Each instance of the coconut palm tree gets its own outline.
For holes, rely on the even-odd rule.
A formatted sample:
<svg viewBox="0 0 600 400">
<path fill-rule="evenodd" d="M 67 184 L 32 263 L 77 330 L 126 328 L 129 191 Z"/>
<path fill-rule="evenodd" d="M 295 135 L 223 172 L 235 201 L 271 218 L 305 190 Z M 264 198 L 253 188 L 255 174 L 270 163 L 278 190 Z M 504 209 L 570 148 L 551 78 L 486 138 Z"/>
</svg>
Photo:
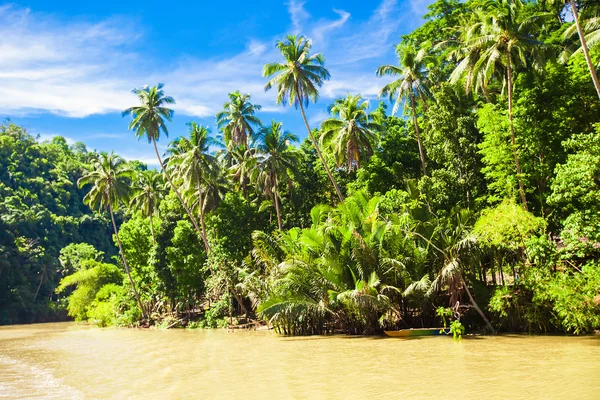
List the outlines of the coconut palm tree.
<svg viewBox="0 0 600 400">
<path fill-rule="evenodd" d="M 183 182 L 183 189 L 187 193 L 198 197 L 198 208 L 202 232 L 201 233 L 205 248 L 208 253 L 212 251 L 208 241 L 205 224 L 204 211 L 201 205 L 204 204 L 203 197 L 204 181 L 209 172 L 216 166 L 216 158 L 210 152 L 210 147 L 216 142 L 210 135 L 210 129 L 193 122 L 187 124 L 189 128 L 189 137 L 179 137 L 170 143 L 168 151 L 170 155 L 169 160 L 169 166 L 173 168 L 174 175 L 179 181 Z"/>
<path fill-rule="evenodd" d="M 297 151 L 289 144 L 298 141 L 298 137 L 287 131 L 283 131 L 281 122 L 272 121 L 271 125 L 260 130 L 257 149 L 259 153 L 258 168 L 258 179 L 265 192 L 265 194 L 273 200 L 277 214 L 278 228 L 282 230 L 282 224 L 279 195 L 279 183 L 283 181 L 288 181 L 291 179 L 290 174 L 297 173 L 297 166 L 299 162 L 299 156 Z"/>
<path fill-rule="evenodd" d="M 203 192 L 202 205 L 204 213 L 211 211 L 216 209 L 227 193 L 230 189 L 230 182 L 226 174 L 226 170 L 222 165 L 215 163 L 205 176 L 204 179 L 204 188 Z M 195 207 L 197 202 L 199 204 L 199 198 L 195 198 Z"/>
<path fill-rule="evenodd" d="M 429 294 L 447 288 L 450 296 L 450 305 L 455 306 L 458 302 L 460 293 L 464 290 L 467 294 L 471 305 L 482 318 L 491 332 L 495 332 L 491 324 L 475 300 L 464 277 L 468 272 L 468 265 L 476 265 L 479 260 L 479 251 L 476 240 L 469 232 L 471 226 L 470 222 L 474 215 L 469 209 L 456 209 L 454 216 L 456 221 L 450 221 L 446 224 L 438 226 L 437 233 L 437 245 L 421 236 L 440 256 L 437 261 L 441 266 L 430 286 Z"/>
<path fill-rule="evenodd" d="M 129 200 L 131 192 L 131 184 L 132 171 L 127 165 L 124 159 L 111 152 L 110 154 L 100 154 L 97 159 L 93 162 L 93 169 L 85 173 L 78 181 L 79 189 L 86 185 L 92 185 L 90 189 L 82 201 L 91 208 L 100 211 L 108 209 L 119 248 L 121 258 L 130 281 L 136 299 L 144 317 L 146 317 L 146 313 L 141 301 L 127 263 L 119 236 L 114 216 L 113 208 L 121 203 L 127 204 Z"/>
<path fill-rule="evenodd" d="M 277 86 L 277 94 L 276 99 L 277 103 L 282 105 L 293 104 L 296 108 L 300 107 L 301 113 L 310 139 L 331 181 L 340 201 L 345 200 L 326 162 L 311 130 L 307 120 L 304 108 L 311 101 L 316 102 L 319 95 L 317 88 L 322 86 L 323 82 L 331 77 L 328 71 L 324 66 L 324 58 L 321 53 L 310 55 L 311 40 L 301 35 L 288 35 L 285 41 L 278 41 L 276 46 L 285 60 L 282 64 L 277 62 L 266 64 L 263 68 L 263 76 L 271 79 L 265 84 L 265 91 Z"/>
<path fill-rule="evenodd" d="M 336 100 L 329 110 L 333 117 L 322 122 L 321 127 L 322 135 L 320 139 L 322 145 L 327 144 L 332 151 L 335 157 L 338 166 L 345 164 L 349 172 L 361 167 L 361 159 L 368 158 L 373 152 L 373 146 L 376 141 L 376 137 L 373 131 L 377 126 L 369 120 L 369 115 L 367 111 L 369 104 L 367 100 L 363 100 L 361 95 L 351 96 L 349 93 L 346 98 Z"/>
<path fill-rule="evenodd" d="M 153 222 L 153 215 L 158 212 L 158 207 L 161 200 L 167 192 L 162 174 L 152 170 L 147 170 L 138 172 L 133 183 L 134 195 L 131 200 L 129 207 L 135 211 L 140 211 L 144 217 L 149 217 L 153 243 L 156 243 Z"/>
<path fill-rule="evenodd" d="M 396 51 L 399 63 L 399 66 L 391 65 L 380 66 L 377 70 L 377 76 L 391 75 L 392 76 L 399 76 L 399 78 L 384 86 L 380 91 L 379 96 L 389 96 L 391 102 L 395 103 L 392 110 L 392 116 L 397 110 L 402 102 L 405 108 L 410 104 L 417 141 L 424 175 L 427 176 L 426 162 L 418 124 L 417 111 L 417 100 L 422 100 L 425 107 L 428 108 L 426 100 L 428 92 L 427 83 L 428 79 L 426 66 L 433 61 L 433 57 L 428 56 L 424 49 L 417 51 L 414 47 L 400 44 L 396 47 Z"/>
<path fill-rule="evenodd" d="M 217 124 L 223 133 L 223 140 L 228 148 L 248 144 L 248 140 L 255 133 L 255 129 L 261 126 L 261 122 L 259 118 L 255 116 L 256 111 L 260 110 L 262 106 L 251 103 L 249 94 L 242 94 L 238 91 L 229 93 L 229 101 L 224 104 L 224 109 L 216 115 Z"/>
<path fill-rule="evenodd" d="M 465 31 L 461 39 L 463 51 L 458 53 L 460 62 L 451 76 L 451 82 L 456 83 L 463 75 L 476 73 L 482 80 L 481 87 L 486 87 L 489 80 L 501 71 L 504 73 L 504 82 L 507 88 L 509 122 L 513 154 L 516 168 L 520 194 L 524 208 L 527 209 L 527 204 L 523 179 L 516 142 L 516 137 L 513 120 L 513 82 L 519 67 L 525 68 L 531 66 L 541 71 L 544 60 L 543 44 L 534 39 L 531 31 L 540 15 L 524 19 L 525 5 L 521 0 L 486 0 L 475 15 L 477 17 L 474 24 L 471 20 L 471 27 Z"/>
<path fill-rule="evenodd" d="M 230 167 L 231 177 L 233 182 L 237 183 L 238 187 L 242 190 L 244 197 L 248 200 L 249 195 L 248 192 L 248 187 L 251 178 L 252 172 L 256 167 L 257 161 L 255 156 L 256 152 L 256 148 L 243 145 L 235 147 L 231 150 L 230 154 L 232 158 L 232 166 Z"/>
<path fill-rule="evenodd" d="M 136 94 L 140 102 L 139 106 L 130 107 L 122 112 L 122 117 L 132 115 L 133 118 L 129 125 L 129 130 L 133 130 L 138 139 L 146 138 L 148 142 L 153 144 L 159 164 L 169 183 L 189 217 L 198 233 L 203 234 L 190 209 L 186 204 L 179 191 L 173 182 L 168 171 L 166 170 L 158 150 L 157 142 L 160 138 L 161 132 L 168 137 L 168 130 L 164 120 L 171 121 L 174 111 L 166 106 L 176 102 L 172 97 L 165 95 L 162 89 L 164 85 L 160 83 L 152 87 L 145 86 L 140 89 L 133 89 L 133 93 Z"/>
<path fill-rule="evenodd" d="M 589 48 L 600 41 L 600 16 L 598 13 L 599 10 L 596 4 L 590 3 L 588 7 L 586 2 L 582 2 L 584 7 L 580 16 L 576 2 L 573 0 L 568 0 L 569 5 L 574 19 L 575 24 L 568 28 L 564 34 L 566 38 L 573 36 L 576 31 L 578 35 L 581 45 L 575 53 L 582 51 L 584 55 L 592 80 L 598 95 L 600 99 L 600 83 L 594 66 L 589 53 Z M 582 28 L 581 18 L 583 17 L 584 21 L 584 25 Z M 586 36 L 584 28 L 588 32 Z"/>
<path fill-rule="evenodd" d="M 459 25 L 455 26 L 453 29 L 456 33 L 453 39 L 439 43 L 436 48 L 450 47 L 447 53 L 447 58 L 453 63 L 457 64 L 450 76 L 450 81 L 456 83 L 459 79 L 464 82 L 465 91 L 468 95 L 471 90 L 483 93 L 487 103 L 492 102 L 488 89 L 488 82 L 493 78 L 503 82 L 505 75 L 501 68 L 494 69 L 491 76 L 486 74 L 486 65 L 480 62 L 484 49 L 483 45 L 478 47 L 474 44 L 468 48 L 464 46 L 463 39 L 472 35 L 471 31 L 479 29 L 479 26 L 473 23 L 473 21 L 484 21 L 487 17 L 486 12 L 481 9 L 475 9 L 470 13 L 463 16 Z"/>
</svg>

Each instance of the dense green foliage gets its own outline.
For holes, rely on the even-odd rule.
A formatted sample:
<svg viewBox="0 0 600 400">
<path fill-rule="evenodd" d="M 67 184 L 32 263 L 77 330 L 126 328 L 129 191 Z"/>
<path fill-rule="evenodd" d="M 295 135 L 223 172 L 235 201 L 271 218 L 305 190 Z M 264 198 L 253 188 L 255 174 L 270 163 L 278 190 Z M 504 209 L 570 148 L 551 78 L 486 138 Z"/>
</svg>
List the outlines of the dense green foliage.
<svg viewBox="0 0 600 400">
<path fill-rule="evenodd" d="M 110 226 L 106 216 L 92 213 L 82 200 L 86 192 L 78 188 L 76 183 L 83 173 L 83 169 L 97 154 L 86 152 L 85 145 L 78 143 L 69 147 L 63 138 L 55 138 L 50 142 L 40 143 L 23 129 L 7 121 L 0 128 L 0 319 L 3 323 L 28 322 L 50 320 L 62 317 L 56 306 L 57 296 L 53 293 L 63 273 L 73 272 L 69 261 L 61 265 L 59 257 L 62 248 L 72 243 L 87 243 L 106 254 L 105 261 L 116 254 L 110 235 Z"/>
<path fill-rule="evenodd" d="M 330 77 L 322 54 L 311 54 L 311 41 L 303 36 L 289 36 L 276 44 L 284 61 L 267 64 L 263 71 L 278 103 L 299 107 L 308 132 L 303 144 L 278 121 L 264 124 L 249 94 L 232 93 L 216 119 L 218 134 L 213 137 L 209 128 L 190 122 L 188 136 L 173 139 L 163 160 L 155 141 L 166 138 L 175 100 L 165 95 L 162 85 L 135 90 L 141 104 L 124 111 L 133 118 L 129 129 L 155 146 L 161 171 L 146 171 L 117 157 L 87 152 L 81 143 L 69 148 L 61 137 L 41 144 L 19 127 L 6 122 L 0 132 L 0 298 L 2 323 L 42 320 L 67 312 L 73 318 L 103 325 L 157 324 L 163 326 L 214 327 L 263 320 L 283 334 L 302 335 L 341 331 L 354 334 L 370 334 L 401 327 L 447 326 L 456 339 L 469 330 L 585 333 L 600 328 L 600 100 L 593 85 L 599 57 L 596 7 L 585 2 L 575 3 L 591 52 L 581 52 L 579 38 L 565 14 L 574 11 L 555 2 L 511 0 L 439 0 L 430 6 L 424 25 L 402 38 L 397 48 L 398 65 L 381 66 L 374 74 L 394 77 L 380 92 L 389 100 L 374 107 L 358 93 L 333 101 L 329 117 L 311 131 L 303 109 L 318 98 L 319 87 Z M 113 233 L 105 211 L 116 216 Z M 84 193 L 96 214 L 82 204 Z"/>
</svg>

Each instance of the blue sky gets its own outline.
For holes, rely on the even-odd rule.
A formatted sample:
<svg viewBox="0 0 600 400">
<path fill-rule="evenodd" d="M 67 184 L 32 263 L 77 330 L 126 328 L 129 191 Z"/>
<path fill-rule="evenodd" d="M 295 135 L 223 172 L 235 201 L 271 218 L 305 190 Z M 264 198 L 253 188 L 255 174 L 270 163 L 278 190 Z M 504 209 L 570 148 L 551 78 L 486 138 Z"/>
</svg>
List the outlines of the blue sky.
<svg viewBox="0 0 600 400">
<path fill-rule="evenodd" d="M 322 88 L 320 101 L 308 109 L 309 122 L 314 126 L 326 116 L 326 108 L 337 97 L 359 93 L 375 102 L 378 89 L 390 79 L 374 77 L 376 66 L 395 62 L 394 47 L 402 34 L 409 32 L 422 23 L 421 17 L 432 0 L 372 0 L 350 1 L 323 0 L 190 2 L 185 4 L 145 1 L 52 1 L 43 0 L 0 4 L 0 118 L 8 117 L 44 140 L 60 134 L 70 142 L 82 141 L 91 149 L 106 151 L 114 150 L 128 159 L 139 159 L 154 167 L 156 163 L 151 146 L 137 141 L 127 129 L 128 118 L 121 118 L 120 111 L 137 102 L 130 89 L 148 84 L 164 83 L 166 93 L 176 98 L 175 117 L 169 127 L 171 138 L 187 133 L 185 123 L 193 120 L 211 127 L 215 133 L 214 116 L 226 100 L 228 92 L 237 90 L 251 94 L 254 102 L 264 106 L 259 116 L 266 123 L 273 119 L 283 121 L 285 127 L 304 139 L 306 135 L 298 112 L 292 108 L 282 108 L 275 104 L 273 91 L 264 92 L 261 70 L 264 63 L 280 60 L 274 43 L 288 33 L 301 33 L 313 39 L 313 50 L 324 54 L 332 78 Z M 160 145 L 165 148 L 169 140 L 162 139 Z"/>
</svg>

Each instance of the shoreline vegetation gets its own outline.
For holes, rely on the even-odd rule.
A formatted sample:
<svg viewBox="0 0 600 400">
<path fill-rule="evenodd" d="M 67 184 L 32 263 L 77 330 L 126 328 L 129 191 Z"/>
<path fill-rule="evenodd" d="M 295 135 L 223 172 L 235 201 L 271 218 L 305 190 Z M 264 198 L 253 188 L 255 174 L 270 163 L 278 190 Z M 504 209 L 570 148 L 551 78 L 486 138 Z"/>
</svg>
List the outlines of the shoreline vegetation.
<svg viewBox="0 0 600 400">
<path fill-rule="evenodd" d="M 295 108 L 307 131 L 290 133 L 280 121 L 261 121 L 261 109 L 243 89 L 232 93 L 216 117 L 215 131 L 190 121 L 188 136 L 168 137 L 175 101 L 161 84 L 134 89 L 140 103 L 122 112 L 132 134 L 154 148 L 159 168 L 153 171 L 139 161 L 126 161 L 117 154 L 91 151 L 81 142 L 69 146 L 62 136 L 42 143 L 9 120 L 0 125 L 0 325 L 73 319 L 104 326 L 215 328 L 267 323 L 283 335 L 317 335 L 338 332 L 368 336 L 396 329 L 448 327 L 456 338 L 473 332 L 590 333 L 600 328 L 600 89 L 596 75 L 600 60 L 600 6 L 593 1 L 438 0 L 429 7 L 422 26 L 402 37 L 396 49 L 398 62 L 372 71 L 382 78 L 378 102 L 353 92 L 332 102 L 327 119 L 310 127 L 305 109 L 319 100 L 319 90 L 330 77 L 324 55 L 312 51 L 310 38 L 292 34 L 275 43 L 282 57 L 264 66 L 265 90 L 272 92 L 279 106 Z M 169 143 L 163 155 L 156 142 Z"/>
</svg>

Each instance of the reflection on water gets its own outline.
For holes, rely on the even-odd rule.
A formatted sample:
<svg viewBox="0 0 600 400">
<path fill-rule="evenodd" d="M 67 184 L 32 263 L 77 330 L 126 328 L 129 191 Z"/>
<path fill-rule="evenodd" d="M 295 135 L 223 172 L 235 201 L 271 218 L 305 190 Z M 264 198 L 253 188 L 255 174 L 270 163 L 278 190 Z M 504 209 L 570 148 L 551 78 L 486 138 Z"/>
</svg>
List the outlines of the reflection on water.
<svg viewBox="0 0 600 400">
<path fill-rule="evenodd" d="M 0 327 L 0 398 L 214 398 L 369 398 L 390 396 L 413 399 L 449 398 L 488 399 L 600 399 L 600 337 L 521 336 L 480 337 L 456 342 L 446 336 L 416 339 L 331 337 L 285 338 L 270 332 L 248 332 L 238 331 L 101 329 L 69 323 Z"/>
</svg>

